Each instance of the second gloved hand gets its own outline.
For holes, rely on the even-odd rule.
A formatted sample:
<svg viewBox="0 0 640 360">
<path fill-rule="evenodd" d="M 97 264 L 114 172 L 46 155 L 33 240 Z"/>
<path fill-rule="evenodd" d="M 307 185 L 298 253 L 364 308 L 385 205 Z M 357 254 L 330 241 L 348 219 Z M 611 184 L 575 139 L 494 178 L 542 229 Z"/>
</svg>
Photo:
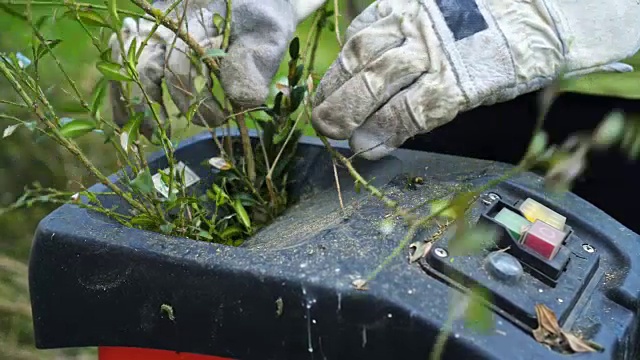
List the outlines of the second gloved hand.
<svg viewBox="0 0 640 360">
<path fill-rule="evenodd" d="M 534 0 L 528 1 L 496 0 L 379 0 L 357 17 L 348 29 L 347 40 L 339 57 L 321 81 L 316 96 L 312 122 L 318 132 L 334 139 L 349 139 L 352 150 L 371 160 L 383 157 L 415 135 L 427 132 L 450 121 L 459 113 L 480 106 L 505 101 L 548 85 L 564 71 L 574 74 L 583 74 L 599 70 L 610 71 L 631 71 L 631 66 L 615 62 L 633 55 L 640 47 L 640 3 L 636 0 L 582 0 Z"/>
<path fill-rule="evenodd" d="M 220 59 L 220 81 L 225 92 L 234 103 L 247 108 L 261 106 L 267 97 L 272 79 L 275 75 L 298 23 L 323 4 L 323 0 L 233 0 L 230 42 L 227 55 Z M 203 100 L 193 119 L 194 123 L 216 127 L 224 122 L 225 117 L 220 107 L 214 100 L 209 92 L 203 91 L 200 99 L 196 99 L 196 80 L 199 70 L 205 69 L 203 62 L 194 63 L 189 55 L 191 51 L 185 42 L 178 38 L 167 28 L 160 26 L 149 40 L 138 61 L 137 70 L 145 90 L 152 101 L 162 104 L 162 79 L 166 80 L 169 95 L 182 113 L 186 113 L 196 100 Z M 222 0 L 190 0 L 177 6 L 169 17 L 182 25 L 183 29 L 205 50 L 220 48 L 223 34 L 218 33 L 214 19 L 215 13 L 226 18 L 226 2 Z M 134 39 L 139 46 L 150 34 L 155 23 L 143 19 L 137 20 L 126 18 L 121 34 L 127 52 Z M 130 116 L 122 93 L 117 83 L 112 82 L 111 95 L 114 121 L 121 126 L 127 123 Z M 139 98 L 134 106 L 135 112 L 147 112 L 141 131 L 149 139 L 155 125 L 150 115 L 142 93 L 137 87 L 132 86 L 132 98 Z M 110 41 L 113 60 L 122 64 L 122 54 L 119 41 L 114 33 Z M 173 1 L 156 1 L 152 6 L 164 12 L 170 7 Z M 166 117 L 163 107 L 161 116 Z"/>
</svg>

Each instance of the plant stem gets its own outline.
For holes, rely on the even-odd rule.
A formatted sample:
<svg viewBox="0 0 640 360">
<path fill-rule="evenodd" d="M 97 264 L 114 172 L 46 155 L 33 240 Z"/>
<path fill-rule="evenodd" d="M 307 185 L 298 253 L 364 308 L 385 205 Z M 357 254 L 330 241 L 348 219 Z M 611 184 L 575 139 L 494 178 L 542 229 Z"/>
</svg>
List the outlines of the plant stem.
<svg viewBox="0 0 640 360">
<path fill-rule="evenodd" d="M 222 49 L 226 51 L 228 50 L 230 38 L 231 31 L 232 13 L 232 0 L 226 0 L 226 9 L 225 28 L 224 35 L 223 33 Z"/>
<path fill-rule="evenodd" d="M 251 183 L 254 183 L 256 179 L 256 168 L 254 155 L 252 147 L 251 141 L 246 123 L 244 114 L 239 114 L 241 115 L 236 116 L 236 121 L 238 125 L 241 136 L 242 145 L 247 165 L 247 175 Z"/>
<path fill-rule="evenodd" d="M 332 156 L 345 166 L 353 178 L 374 196 L 383 202 L 386 206 L 395 210 L 401 215 L 408 215 L 407 210 L 400 209 L 397 202 L 389 198 L 380 191 L 380 190 L 373 186 L 360 175 L 349 160 L 333 148 L 325 136 L 319 135 L 319 137 Z"/>
<path fill-rule="evenodd" d="M 336 38 L 340 48 L 342 48 L 343 47 L 340 30 L 339 25 L 340 25 L 339 21 L 339 17 L 341 16 L 339 12 L 339 2 L 338 0 L 334 0 L 334 18 L 335 26 Z"/>
</svg>

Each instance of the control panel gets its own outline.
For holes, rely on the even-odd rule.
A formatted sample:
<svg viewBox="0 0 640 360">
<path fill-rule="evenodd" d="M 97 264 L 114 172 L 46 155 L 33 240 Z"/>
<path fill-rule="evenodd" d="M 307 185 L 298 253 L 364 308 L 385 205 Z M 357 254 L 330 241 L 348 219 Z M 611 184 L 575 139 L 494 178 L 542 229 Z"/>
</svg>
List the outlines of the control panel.
<svg viewBox="0 0 640 360">
<path fill-rule="evenodd" d="M 580 239 L 568 222 L 566 217 L 533 198 L 525 198 L 510 202 L 503 200 L 498 194 L 494 194 L 493 199 L 479 216 L 478 225 L 493 226 L 497 231 L 497 237 L 491 246 L 478 253 L 462 256 L 452 256 L 448 250 L 450 238 L 444 237 L 434 243 L 427 255 L 420 263 L 427 272 L 458 288 L 481 288 L 491 296 L 491 307 L 497 312 L 523 328 L 529 330 L 537 327 L 536 304 L 544 304 L 555 313 L 561 327 L 570 321 L 572 312 L 589 286 L 597 271 L 600 259 L 599 254 L 591 247 Z"/>
</svg>

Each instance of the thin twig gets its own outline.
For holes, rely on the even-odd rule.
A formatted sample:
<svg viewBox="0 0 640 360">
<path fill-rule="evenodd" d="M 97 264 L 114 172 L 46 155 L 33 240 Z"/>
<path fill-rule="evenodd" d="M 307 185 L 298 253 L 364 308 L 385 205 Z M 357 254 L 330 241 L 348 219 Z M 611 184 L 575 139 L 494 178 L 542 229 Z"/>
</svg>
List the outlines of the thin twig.
<svg viewBox="0 0 640 360">
<path fill-rule="evenodd" d="M 254 183 L 256 178 L 256 173 L 255 160 L 250 137 L 244 114 L 239 114 L 241 115 L 236 116 L 236 121 L 238 125 L 240 132 L 243 148 L 247 166 L 247 175 L 251 183 Z"/>
<path fill-rule="evenodd" d="M 232 13 L 232 0 L 226 0 L 226 8 L 225 29 L 222 44 L 222 49 L 227 52 L 229 45 L 231 31 Z"/>
<path fill-rule="evenodd" d="M 14 106 L 22 108 L 26 108 L 28 107 L 24 104 L 21 104 L 17 103 L 7 100 L 0 99 L 0 104 L 5 104 Z"/>
<path fill-rule="evenodd" d="M 344 212 L 344 204 L 342 195 L 341 190 L 340 182 L 339 180 L 335 158 L 332 158 L 332 162 L 334 175 L 335 182 L 339 200 L 340 206 L 342 211 L 343 210 Z"/>
<path fill-rule="evenodd" d="M 342 41 L 341 36 L 339 22 L 340 13 L 339 12 L 339 2 L 338 0 L 334 0 L 334 16 L 335 28 L 336 38 L 340 48 L 344 47 Z"/>
</svg>

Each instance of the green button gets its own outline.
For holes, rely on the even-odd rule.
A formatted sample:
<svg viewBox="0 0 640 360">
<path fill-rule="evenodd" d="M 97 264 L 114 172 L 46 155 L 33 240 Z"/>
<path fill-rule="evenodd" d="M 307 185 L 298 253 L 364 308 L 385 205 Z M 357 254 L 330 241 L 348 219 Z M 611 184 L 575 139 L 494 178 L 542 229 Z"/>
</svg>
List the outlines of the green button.
<svg viewBox="0 0 640 360">
<path fill-rule="evenodd" d="M 513 237 L 519 240 L 522 234 L 531 226 L 531 222 L 525 218 L 510 210 L 504 207 L 494 218 L 497 222 L 505 226 L 505 227 Z"/>
</svg>

